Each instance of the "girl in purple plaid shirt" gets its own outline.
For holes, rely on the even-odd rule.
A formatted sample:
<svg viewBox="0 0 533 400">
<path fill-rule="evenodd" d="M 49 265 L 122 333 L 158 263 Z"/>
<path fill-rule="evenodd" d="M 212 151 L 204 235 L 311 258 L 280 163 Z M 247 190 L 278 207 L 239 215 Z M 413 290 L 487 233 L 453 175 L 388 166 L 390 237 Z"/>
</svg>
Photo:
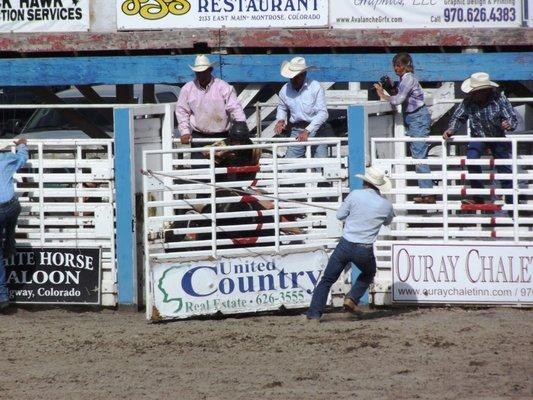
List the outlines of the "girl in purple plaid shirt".
<svg viewBox="0 0 533 400">
<path fill-rule="evenodd" d="M 430 114 L 424 103 L 424 95 L 421 87 L 417 79 L 414 74 L 414 68 L 412 57 L 407 53 L 399 53 L 394 56 L 392 63 L 395 72 L 400 78 L 400 82 L 398 86 L 398 94 L 392 96 L 386 95 L 380 82 L 374 85 L 379 96 L 382 100 L 389 101 L 393 106 L 402 105 L 402 110 L 404 122 L 406 129 L 405 134 L 413 138 L 424 138 L 429 136 L 431 120 Z M 414 159 L 423 159 L 427 158 L 429 144 L 421 141 L 419 142 L 410 142 L 410 146 L 411 154 Z M 436 199 L 434 195 L 421 195 L 413 198 L 414 203 L 427 203 L 431 204 L 436 203 Z M 419 183 L 420 188 L 427 189 L 433 188 L 433 182 L 429 179 L 421 179 Z M 417 173 L 422 173 L 429 174 L 431 171 L 428 165 L 418 164 L 416 168 Z"/>
</svg>

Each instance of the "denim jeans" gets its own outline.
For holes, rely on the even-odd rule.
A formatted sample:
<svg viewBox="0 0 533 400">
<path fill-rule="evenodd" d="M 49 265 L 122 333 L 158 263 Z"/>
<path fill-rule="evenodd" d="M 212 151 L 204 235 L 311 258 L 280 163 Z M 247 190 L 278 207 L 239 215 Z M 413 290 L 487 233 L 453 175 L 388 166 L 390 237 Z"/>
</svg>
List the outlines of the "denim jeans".
<svg viewBox="0 0 533 400">
<path fill-rule="evenodd" d="M 490 150 L 494 159 L 511 159 L 511 143 L 499 142 L 486 143 L 480 142 L 472 142 L 468 144 L 467 153 L 467 159 L 480 159 L 484 153 L 487 146 Z M 511 165 L 497 165 L 495 168 L 498 173 L 505 174 L 512 174 L 512 169 Z M 470 180 L 471 187 L 477 189 L 483 189 L 484 187 L 483 182 L 479 180 Z M 477 165 L 468 166 L 469 173 L 474 173 L 478 174 L 482 172 L 481 166 Z M 500 180 L 501 187 L 504 189 L 512 189 L 512 180 Z M 505 196 L 505 203 L 512 203 L 513 195 L 509 195 Z"/>
<path fill-rule="evenodd" d="M 331 287 L 338 279 L 340 275 L 348 263 L 354 263 L 360 269 L 361 273 L 346 296 L 357 303 L 364 294 L 373 280 L 376 273 L 376 264 L 372 245 L 352 243 L 345 239 L 341 238 L 336 248 L 332 254 L 325 269 L 321 279 L 314 291 L 309 309 L 306 315 L 310 318 L 320 318 L 324 310 L 329 292 Z"/>
<path fill-rule="evenodd" d="M 10 254 L 8 255 L 14 254 L 16 245 L 15 240 L 15 230 L 18 216 L 21 210 L 20 204 L 17 199 L 15 201 L 1 205 L 0 206 L 0 301 L 7 301 L 9 298 L 9 294 L 6 282 L 6 273 L 4 259 L 4 255 Z"/>
<path fill-rule="evenodd" d="M 299 158 L 305 156 L 306 146 L 289 146 L 287 149 L 286 158 Z M 317 131 L 314 137 L 327 139 L 325 138 L 336 137 L 330 124 L 324 123 Z M 326 158 L 328 155 L 328 146 L 324 144 L 325 145 L 312 146 L 311 151 L 311 157 L 318 158 Z M 295 139 L 301 132 L 303 128 L 292 127 L 290 137 Z"/>
<path fill-rule="evenodd" d="M 411 114 L 404 114 L 404 123 L 407 129 L 406 131 L 406 135 L 413 138 L 418 138 L 429 137 L 431 118 L 427 107 L 424 106 Z M 428 154 L 429 144 L 425 142 L 411 142 L 410 145 L 411 156 L 415 159 L 426 159 Z M 430 173 L 431 171 L 428 165 L 419 164 L 416 167 L 416 173 Z M 419 180 L 419 188 L 432 188 L 433 184 L 432 180 L 424 179 L 426 180 Z"/>
</svg>

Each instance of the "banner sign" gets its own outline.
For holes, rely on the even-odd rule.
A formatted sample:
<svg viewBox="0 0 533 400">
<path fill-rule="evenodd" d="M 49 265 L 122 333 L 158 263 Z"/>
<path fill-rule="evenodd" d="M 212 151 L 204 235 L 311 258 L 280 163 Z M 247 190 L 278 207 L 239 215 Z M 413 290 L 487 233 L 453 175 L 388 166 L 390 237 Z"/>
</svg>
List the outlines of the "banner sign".
<svg viewBox="0 0 533 400">
<path fill-rule="evenodd" d="M 331 2 L 331 25 L 335 28 L 360 29 L 448 28 L 471 27 L 479 28 L 486 27 L 520 27 L 522 23 L 522 0 L 336 0 Z"/>
<path fill-rule="evenodd" d="M 89 0 L 0 0 L 0 32 L 65 32 L 88 31 L 90 23 L 89 10 Z"/>
<path fill-rule="evenodd" d="M 398 303 L 450 303 L 473 304 L 533 304 L 533 246 L 517 245 L 482 245 L 476 244 L 466 245 L 406 244 L 394 244 L 392 250 L 392 301 Z"/>
<path fill-rule="evenodd" d="M 59 248 L 19 248 L 15 255 L 5 259 L 7 284 L 9 291 L 10 302 L 19 303 L 52 304 L 100 304 L 100 287 L 101 253 L 100 248 Z"/>
<path fill-rule="evenodd" d="M 208 315 L 220 312 L 226 314 L 272 310 L 278 309 L 282 306 L 290 309 L 309 306 L 313 291 L 320 279 L 328 260 L 325 250 L 279 256 L 273 256 L 221 259 L 217 261 L 209 261 L 182 263 L 153 263 L 151 280 L 154 308 L 158 315 L 152 310 L 151 318 L 184 318 L 200 315 Z"/>
<path fill-rule="evenodd" d="M 325 27 L 329 24 L 328 15 L 328 0 L 116 0 L 118 30 L 198 28 L 254 28 L 277 27 Z"/>
</svg>

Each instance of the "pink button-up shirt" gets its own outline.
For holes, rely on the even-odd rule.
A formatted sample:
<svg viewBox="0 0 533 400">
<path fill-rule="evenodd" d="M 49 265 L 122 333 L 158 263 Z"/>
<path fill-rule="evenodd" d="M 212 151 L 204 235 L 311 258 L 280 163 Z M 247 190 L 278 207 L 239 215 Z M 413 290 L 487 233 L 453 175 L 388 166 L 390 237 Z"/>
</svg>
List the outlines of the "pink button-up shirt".
<svg viewBox="0 0 533 400">
<path fill-rule="evenodd" d="M 223 132 L 229 130 L 232 119 L 236 121 L 246 121 L 245 115 L 236 95 L 234 88 L 223 80 L 214 77 L 205 90 L 200 86 L 196 80 L 186 83 L 181 89 L 175 111 L 178 122 L 179 131 L 181 136 L 190 134 L 194 130 L 207 134 L 213 134 Z"/>
</svg>

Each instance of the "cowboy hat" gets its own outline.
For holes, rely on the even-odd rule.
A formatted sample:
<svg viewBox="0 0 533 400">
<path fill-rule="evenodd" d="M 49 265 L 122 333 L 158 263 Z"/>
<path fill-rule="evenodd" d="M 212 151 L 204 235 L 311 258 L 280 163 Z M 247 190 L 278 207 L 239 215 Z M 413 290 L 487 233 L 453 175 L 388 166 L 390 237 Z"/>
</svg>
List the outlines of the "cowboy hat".
<svg viewBox="0 0 533 400">
<path fill-rule="evenodd" d="M 203 55 L 199 55 L 195 57 L 195 62 L 193 66 L 189 65 L 190 68 L 195 72 L 202 72 L 212 67 L 216 64 L 216 62 L 210 63 L 210 62 L 207 56 Z"/>
<path fill-rule="evenodd" d="M 381 193 L 390 191 L 392 187 L 391 181 L 385 175 L 382 171 L 377 168 L 370 166 L 365 169 L 365 175 L 357 174 L 355 176 L 369 183 L 379 189 Z"/>
<path fill-rule="evenodd" d="M 497 83 L 490 81 L 489 74 L 483 72 L 479 72 L 473 74 L 467 79 L 462 83 L 461 88 L 462 91 L 467 94 L 477 90 L 485 89 L 493 87 L 500 87 Z"/>
<path fill-rule="evenodd" d="M 306 65 L 306 60 L 302 57 L 295 57 L 289 61 L 283 61 L 281 68 L 281 75 L 286 78 L 291 79 L 310 68 L 310 67 Z"/>
</svg>

